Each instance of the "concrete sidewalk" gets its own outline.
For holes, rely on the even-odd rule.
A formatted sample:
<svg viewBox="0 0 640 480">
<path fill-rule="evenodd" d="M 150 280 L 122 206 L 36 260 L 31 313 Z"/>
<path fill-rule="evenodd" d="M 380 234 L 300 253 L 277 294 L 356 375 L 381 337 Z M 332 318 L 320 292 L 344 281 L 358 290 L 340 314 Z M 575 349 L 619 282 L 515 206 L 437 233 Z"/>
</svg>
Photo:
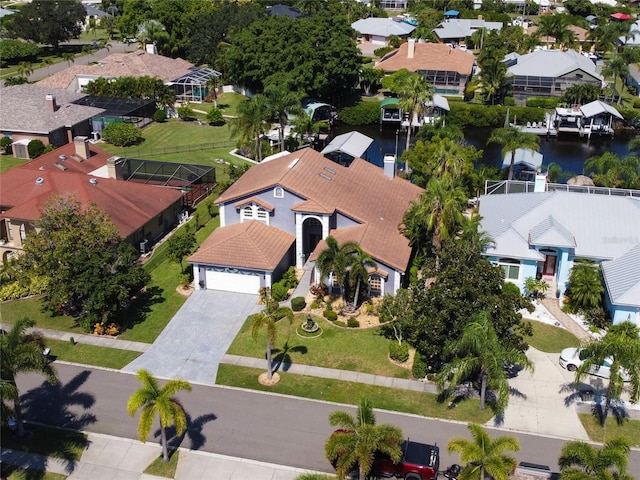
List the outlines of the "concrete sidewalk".
<svg viewBox="0 0 640 480">
<path fill-rule="evenodd" d="M 142 473 L 155 459 L 163 454 L 160 445 L 153 443 L 144 444 L 138 441 L 99 434 L 89 433 L 88 444 L 79 462 L 72 463 L 59 459 L 5 449 L 1 451 L 0 458 L 3 463 L 36 470 L 45 470 L 67 476 L 71 480 L 151 480 L 161 478 Z M 180 448 L 175 480 L 207 480 L 213 478 L 224 480 L 293 480 L 307 470 L 273 464 Z"/>
</svg>

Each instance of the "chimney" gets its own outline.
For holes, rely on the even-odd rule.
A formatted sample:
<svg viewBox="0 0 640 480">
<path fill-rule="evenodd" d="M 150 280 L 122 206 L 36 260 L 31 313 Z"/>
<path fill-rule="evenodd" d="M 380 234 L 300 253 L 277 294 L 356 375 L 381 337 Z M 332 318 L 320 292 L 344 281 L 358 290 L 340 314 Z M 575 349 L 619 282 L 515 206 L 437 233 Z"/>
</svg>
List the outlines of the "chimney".
<svg viewBox="0 0 640 480">
<path fill-rule="evenodd" d="M 122 170 L 121 166 L 120 157 L 112 156 L 107 161 L 107 177 L 113 179 L 122 179 L 121 170 Z"/>
<path fill-rule="evenodd" d="M 89 146 L 89 141 L 88 137 L 84 136 L 74 136 L 75 154 L 85 160 L 90 158 L 91 154 Z"/>
<path fill-rule="evenodd" d="M 389 154 L 384 156 L 383 163 L 383 169 L 384 173 L 388 178 L 393 179 L 395 175 L 396 161 L 395 155 Z"/>
<path fill-rule="evenodd" d="M 408 57 L 409 59 L 414 58 L 415 48 L 415 39 L 411 38 L 409 38 L 408 41 Z"/>
<path fill-rule="evenodd" d="M 58 108 L 55 96 L 51 94 L 47 94 L 45 98 L 46 111 L 50 112 L 56 112 Z"/>
<path fill-rule="evenodd" d="M 536 193 L 543 192 L 547 191 L 547 175 L 543 173 L 541 174 L 537 174 L 535 178 L 534 188 L 534 192 Z"/>
</svg>

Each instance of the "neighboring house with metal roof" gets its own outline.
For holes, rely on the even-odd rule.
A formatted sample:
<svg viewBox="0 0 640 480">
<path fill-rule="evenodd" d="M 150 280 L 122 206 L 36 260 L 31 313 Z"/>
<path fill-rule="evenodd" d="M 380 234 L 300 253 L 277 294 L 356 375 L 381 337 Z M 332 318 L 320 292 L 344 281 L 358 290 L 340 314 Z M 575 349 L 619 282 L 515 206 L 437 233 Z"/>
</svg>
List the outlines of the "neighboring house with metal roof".
<svg viewBox="0 0 640 480">
<path fill-rule="evenodd" d="M 504 61 L 507 67 L 507 76 L 512 86 L 513 96 L 522 99 L 532 96 L 561 97 L 568 88 L 575 85 L 589 84 L 601 88 L 603 83 L 603 77 L 597 73 L 595 64 L 589 59 L 574 50 L 563 51 L 559 50 L 539 50 L 523 55 L 512 53 L 508 54 Z"/>
<path fill-rule="evenodd" d="M 504 25 L 500 22 L 489 22 L 482 19 L 470 19 L 448 18 L 438 25 L 433 31 L 441 42 L 446 43 L 457 43 L 462 44 L 466 38 L 470 36 L 476 31 L 482 29 L 500 31 Z"/>
<path fill-rule="evenodd" d="M 348 168 L 337 164 L 310 147 L 254 166 L 215 200 L 220 209 L 220 226 L 188 260 L 194 267 L 195 281 L 203 288 L 256 294 L 261 287 L 270 287 L 289 266 L 303 267 L 307 259 L 314 261 L 325 246 L 323 239 L 332 234 L 340 243 L 350 240 L 355 241 L 377 261 L 378 268 L 370 272 L 370 287 L 372 296 L 393 293 L 405 283 L 405 275 L 409 268 L 412 250 L 407 239 L 397 229 L 411 201 L 417 200 L 423 189 L 393 175 L 393 168 L 388 172 L 357 157 Z M 315 282 L 323 281 L 315 271 Z"/>
<path fill-rule="evenodd" d="M 11 255 L 18 255 L 22 252 L 24 241 L 34 229 L 34 223 L 40 216 L 42 207 L 55 195 L 64 197 L 72 195 L 83 204 L 92 202 L 108 214 L 120 233 L 121 237 L 138 248 L 145 240 L 150 242 L 170 229 L 177 223 L 183 207 L 183 193 L 180 188 L 166 188 L 116 179 L 105 170 L 110 154 L 90 143 L 86 137 L 75 137 L 74 142 L 0 174 L 0 262 L 5 262 Z"/>
<path fill-rule="evenodd" d="M 351 27 L 359 33 L 362 37 L 364 42 L 370 42 L 377 45 L 383 46 L 388 44 L 389 37 L 394 36 L 401 38 L 407 38 L 417 27 L 405 22 L 388 18 L 368 17 L 370 18 L 361 19 L 351 24 Z"/>
<path fill-rule="evenodd" d="M 494 245 L 484 253 L 490 260 L 504 269 L 506 280 L 514 283 L 523 290 L 526 279 L 540 277 L 563 294 L 567 288 L 571 269 L 576 259 L 588 259 L 601 263 L 606 282 L 606 303 L 609 308 L 614 323 L 622 322 L 628 318 L 640 325 L 640 298 L 637 294 L 640 282 L 640 191 L 637 197 L 555 191 L 533 193 L 490 194 L 480 197 L 481 228 L 493 239 Z"/>
<path fill-rule="evenodd" d="M 456 48 L 452 48 L 448 45 L 433 43 L 421 43 L 409 38 L 409 42 L 404 43 L 397 49 L 387 54 L 376 64 L 375 68 L 391 73 L 404 69 L 424 75 L 428 83 L 434 86 L 434 92 L 442 95 L 463 96 L 465 88 L 472 75 L 475 59 L 472 53 Z"/>
<path fill-rule="evenodd" d="M 337 136 L 320 152 L 337 163 L 348 167 L 355 158 L 366 158 L 366 152 L 374 140 L 371 138 L 357 131 L 350 132 Z"/>
</svg>

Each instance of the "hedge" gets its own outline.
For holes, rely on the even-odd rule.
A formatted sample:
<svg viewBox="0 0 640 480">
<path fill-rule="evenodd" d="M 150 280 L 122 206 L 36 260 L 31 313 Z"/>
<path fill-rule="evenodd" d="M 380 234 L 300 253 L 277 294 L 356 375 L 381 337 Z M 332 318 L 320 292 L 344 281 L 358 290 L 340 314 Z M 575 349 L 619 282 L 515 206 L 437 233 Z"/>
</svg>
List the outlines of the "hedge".
<svg viewBox="0 0 640 480">
<path fill-rule="evenodd" d="M 516 118 L 519 124 L 530 122 L 537 122 L 544 121 L 545 117 L 545 110 L 541 108 L 519 107 L 490 106 L 475 104 L 469 104 L 452 102 L 450 105 L 450 111 L 447 117 L 447 123 L 457 125 L 462 128 L 467 127 L 483 127 L 496 128 L 503 127 L 508 109 L 510 121 Z"/>
<path fill-rule="evenodd" d="M 377 102 L 360 102 L 354 106 L 342 108 L 339 113 L 339 117 L 340 121 L 352 126 L 372 124 L 377 123 L 380 118 L 380 104 Z"/>
</svg>

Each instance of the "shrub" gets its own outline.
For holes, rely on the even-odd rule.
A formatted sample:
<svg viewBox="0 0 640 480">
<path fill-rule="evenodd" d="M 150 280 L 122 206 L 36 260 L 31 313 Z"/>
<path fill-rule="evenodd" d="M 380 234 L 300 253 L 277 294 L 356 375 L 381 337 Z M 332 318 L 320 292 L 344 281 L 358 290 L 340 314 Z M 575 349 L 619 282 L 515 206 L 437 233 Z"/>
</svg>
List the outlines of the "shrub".
<svg viewBox="0 0 640 480">
<path fill-rule="evenodd" d="M 177 112 L 179 118 L 184 121 L 189 121 L 194 119 L 195 117 L 195 113 L 192 108 L 187 105 L 182 106 L 178 107 Z"/>
<path fill-rule="evenodd" d="M 11 152 L 11 146 L 12 142 L 11 138 L 7 137 L 8 136 L 3 136 L 0 140 L 0 149 L 4 151 L 5 153 L 10 154 Z"/>
<path fill-rule="evenodd" d="M 342 327 L 344 328 L 348 326 L 347 325 L 344 321 L 338 320 L 337 320 L 333 323 L 337 326 Z"/>
<path fill-rule="evenodd" d="M 291 266 L 283 275 L 281 281 L 289 289 L 295 288 L 298 284 L 298 281 L 295 267 Z"/>
<path fill-rule="evenodd" d="M 294 312 L 297 312 L 302 310 L 306 307 L 306 303 L 305 298 L 300 296 L 301 297 L 296 297 L 292 298 L 291 303 L 291 307 Z"/>
<path fill-rule="evenodd" d="M 377 57 L 382 57 L 388 53 L 394 50 L 395 48 L 391 46 L 386 46 L 374 50 L 374 55 Z"/>
<path fill-rule="evenodd" d="M 338 317 L 337 313 L 331 310 L 326 310 L 324 311 L 323 312 L 323 317 L 330 321 L 334 322 L 336 321 Z"/>
<path fill-rule="evenodd" d="M 183 285 L 181 286 L 186 287 L 190 285 L 192 281 L 191 274 L 189 273 L 184 273 L 180 275 L 180 285 Z"/>
<path fill-rule="evenodd" d="M 322 306 L 322 302 L 320 300 L 316 299 L 314 299 L 311 304 L 310 307 L 312 309 L 316 309 L 321 307 Z"/>
<path fill-rule="evenodd" d="M 389 344 L 389 354 L 390 358 L 394 360 L 402 363 L 407 361 L 409 357 L 409 348 L 408 343 L 404 342 L 400 344 L 396 341 L 391 341 Z"/>
<path fill-rule="evenodd" d="M 155 111 L 153 116 L 153 120 L 158 123 L 164 123 L 166 120 L 166 113 L 163 109 L 159 109 Z"/>
<path fill-rule="evenodd" d="M 38 139 L 30 141 L 27 148 L 30 158 L 35 158 L 43 154 L 45 150 L 45 146 L 43 142 Z"/>
<path fill-rule="evenodd" d="M 341 121 L 349 125 L 355 126 L 356 125 L 364 125 L 378 123 L 380 116 L 380 106 L 378 102 L 361 102 L 353 106 L 343 108 L 339 113 L 339 117 Z"/>
<path fill-rule="evenodd" d="M 347 322 L 347 327 L 350 328 L 359 328 L 360 326 L 360 324 L 358 320 L 354 318 L 349 318 Z"/>
<path fill-rule="evenodd" d="M 216 126 L 220 126 L 225 124 L 225 120 L 222 113 L 221 109 L 214 107 L 207 113 L 206 118 L 209 123 Z"/>
<path fill-rule="evenodd" d="M 283 301 L 287 298 L 288 294 L 288 290 L 286 286 L 280 281 L 273 284 L 271 288 L 271 295 L 273 299 L 277 302 Z"/>
<path fill-rule="evenodd" d="M 412 371 L 413 376 L 418 379 L 423 379 L 427 374 L 428 369 L 427 364 L 422 356 L 417 352 L 416 352 L 414 356 Z"/>
<path fill-rule="evenodd" d="M 140 129 L 134 125 L 129 123 L 114 123 L 116 122 L 108 124 L 103 130 L 102 135 L 103 140 L 116 146 L 128 146 L 140 143 L 143 139 Z"/>
<path fill-rule="evenodd" d="M 503 101 L 503 105 L 506 106 L 515 106 L 515 99 L 512 97 L 505 97 Z"/>
<path fill-rule="evenodd" d="M 321 283 L 319 284 L 310 286 L 310 291 L 316 298 L 317 299 L 322 299 L 328 292 L 327 286 L 325 284 Z"/>
<path fill-rule="evenodd" d="M 557 98 L 544 98 L 532 97 L 527 99 L 526 103 L 527 107 L 535 107 L 549 109 L 553 109 L 557 106 L 559 99 Z"/>
</svg>

